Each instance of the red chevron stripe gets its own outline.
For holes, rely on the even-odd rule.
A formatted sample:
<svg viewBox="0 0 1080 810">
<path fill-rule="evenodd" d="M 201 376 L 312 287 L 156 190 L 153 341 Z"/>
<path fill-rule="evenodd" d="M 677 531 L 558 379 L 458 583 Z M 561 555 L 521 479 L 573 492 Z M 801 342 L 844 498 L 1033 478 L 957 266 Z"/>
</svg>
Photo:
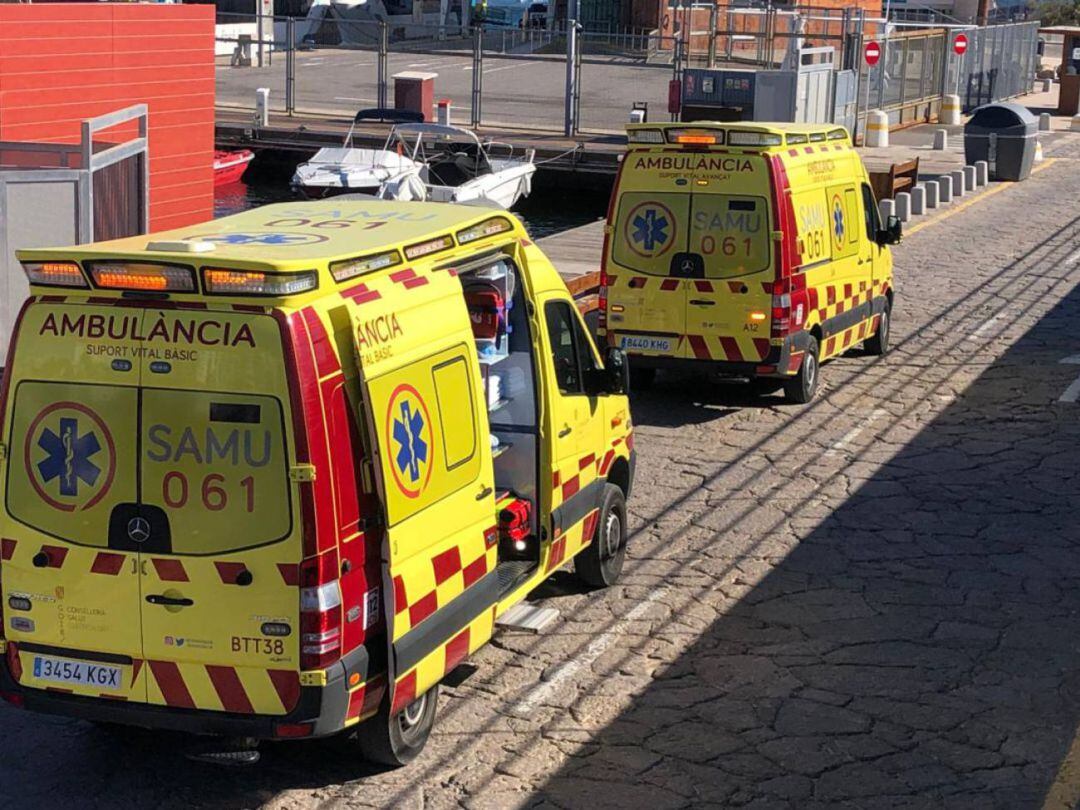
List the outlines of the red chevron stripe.
<svg viewBox="0 0 1080 810">
<path fill-rule="evenodd" d="M 660 289 L 663 291 L 673 291 L 679 289 L 679 281 L 676 279 L 666 279 L 661 282 Z"/>
<path fill-rule="evenodd" d="M 771 345 L 769 339 L 759 338 L 754 338 L 753 343 L 758 354 L 758 359 L 763 359 L 768 356 L 771 349 Z"/>
<path fill-rule="evenodd" d="M 0 561 L 6 561 L 11 559 L 17 544 L 16 540 L 8 538 L 2 538 L 0 541 Z"/>
<path fill-rule="evenodd" d="M 744 359 L 736 339 L 729 336 L 725 336 L 719 338 L 726 360 L 740 362 Z"/>
<path fill-rule="evenodd" d="M 254 714 L 254 709 L 250 701 L 235 669 L 231 667 L 223 666 L 206 665 L 207 672 L 224 709 L 229 712 L 237 713 Z"/>
<path fill-rule="evenodd" d="M 696 359 L 712 359 L 711 355 L 704 337 L 697 335 L 688 335 L 687 337 L 690 343 Z"/>
<path fill-rule="evenodd" d="M 234 585 L 239 574 L 248 569 L 244 563 L 215 561 L 214 565 L 223 584 Z"/>
<path fill-rule="evenodd" d="M 99 552 L 95 558 L 91 568 L 91 573 L 110 575 L 118 575 L 122 568 L 125 560 L 125 555 L 105 552 Z"/>
<path fill-rule="evenodd" d="M 182 562 L 179 560 L 173 560 L 156 558 L 152 558 L 152 562 L 159 577 L 162 581 L 188 582 L 189 580 Z"/>
<path fill-rule="evenodd" d="M 196 707 L 176 664 L 171 662 L 149 660 L 149 666 L 168 706 L 192 709 Z"/>
<path fill-rule="evenodd" d="M 287 586 L 297 586 L 299 583 L 299 566 L 295 564 L 290 564 L 278 563 L 277 567 L 284 582 Z"/>
<path fill-rule="evenodd" d="M 362 283 L 341 292 L 342 297 L 348 298 L 357 304 L 361 304 L 380 299 L 382 294 L 378 291 L 369 289 L 366 284 Z"/>
<path fill-rule="evenodd" d="M 292 670 L 268 670 L 268 675 L 277 693 L 285 711 L 289 712 L 296 706 L 300 695 L 300 686 L 299 673 Z"/>
</svg>

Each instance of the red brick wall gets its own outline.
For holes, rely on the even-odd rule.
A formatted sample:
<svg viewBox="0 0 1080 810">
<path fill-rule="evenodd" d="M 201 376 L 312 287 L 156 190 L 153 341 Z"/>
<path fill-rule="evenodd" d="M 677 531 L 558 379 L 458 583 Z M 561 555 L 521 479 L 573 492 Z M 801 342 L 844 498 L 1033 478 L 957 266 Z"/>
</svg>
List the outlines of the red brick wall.
<svg viewBox="0 0 1080 810">
<path fill-rule="evenodd" d="M 149 106 L 150 192 L 150 226 L 154 231 L 211 219 L 213 207 L 212 159 L 214 136 L 214 6 L 208 5 L 80 3 L 0 4 L 0 140 L 78 143 L 81 120 L 140 102 Z M 135 131 L 118 129 L 115 134 L 129 136 Z M 103 140 L 122 140 L 107 131 Z"/>
</svg>

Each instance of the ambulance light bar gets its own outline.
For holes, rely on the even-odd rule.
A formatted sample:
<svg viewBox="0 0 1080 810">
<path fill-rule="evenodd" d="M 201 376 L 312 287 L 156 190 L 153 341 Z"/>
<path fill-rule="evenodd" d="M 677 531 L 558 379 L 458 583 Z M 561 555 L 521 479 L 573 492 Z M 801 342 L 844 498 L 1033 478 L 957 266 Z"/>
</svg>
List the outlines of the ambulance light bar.
<svg viewBox="0 0 1080 810">
<path fill-rule="evenodd" d="M 88 268 L 95 285 L 100 288 L 134 291 L 163 292 L 195 292 L 195 282 L 193 270 L 190 266 L 139 262 L 115 261 L 96 261 L 88 263 Z"/>
<path fill-rule="evenodd" d="M 316 289 L 318 285 L 317 273 L 313 270 L 296 273 L 271 273 L 267 272 L 206 267 L 203 271 L 203 281 L 205 292 L 212 295 L 259 296 L 277 297 L 300 294 Z"/>
<path fill-rule="evenodd" d="M 657 129 L 644 129 L 642 130 L 633 130 L 628 133 L 628 142 L 632 144 L 634 143 L 651 144 L 664 144 L 664 136 L 662 131 Z"/>
<path fill-rule="evenodd" d="M 512 230 L 512 223 L 504 217 L 494 217 L 471 227 L 457 232 L 456 237 L 460 246 L 483 238 Z"/>
<path fill-rule="evenodd" d="M 87 288 L 88 284 L 77 263 L 73 262 L 45 262 L 21 262 L 30 284 L 50 286 Z"/>
<path fill-rule="evenodd" d="M 414 259 L 448 249 L 454 246 L 453 238 L 449 235 L 445 235 L 406 247 L 404 252 L 407 259 Z"/>
<path fill-rule="evenodd" d="M 724 143 L 725 132 L 721 130 L 691 129 L 683 129 L 669 129 L 667 133 L 669 142 L 686 145 L 720 145 Z"/>
<path fill-rule="evenodd" d="M 397 250 L 380 253 L 332 263 L 329 268 L 333 277 L 339 283 L 373 271 L 400 264 L 402 260 Z"/>
<path fill-rule="evenodd" d="M 732 146 L 776 146 L 783 144 L 783 136 L 778 134 L 761 132 L 739 131 L 731 131 L 728 136 L 728 144 Z"/>
</svg>

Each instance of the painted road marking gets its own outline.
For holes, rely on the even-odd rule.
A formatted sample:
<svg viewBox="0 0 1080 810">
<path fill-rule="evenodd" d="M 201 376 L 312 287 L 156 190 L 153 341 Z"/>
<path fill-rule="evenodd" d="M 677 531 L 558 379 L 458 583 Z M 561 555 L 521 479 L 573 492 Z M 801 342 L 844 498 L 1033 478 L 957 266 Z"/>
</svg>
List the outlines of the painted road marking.
<svg viewBox="0 0 1080 810">
<path fill-rule="evenodd" d="M 483 71 L 484 75 L 488 75 L 488 74 L 514 68 L 521 67 L 527 64 L 526 62 L 517 62 L 517 63 L 500 67 L 489 69 Z"/>
<path fill-rule="evenodd" d="M 627 613 L 623 619 L 591 642 L 585 650 L 579 655 L 560 666 L 549 680 L 545 681 L 519 701 L 511 710 L 513 714 L 522 717 L 529 717 L 535 709 L 569 681 L 574 680 L 580 669 L 590 667 L 607 649 L 620 640 L 623 633 L 641 619 L 650 606 L 668 594 L 668 589 L 662 588 L 653 592 Z"/>
<path fill-rule="evenodd" d="M 1078 249 L 1067 257 L 1063 263 L 1065 267 L 1069 267 L 1077 263 L 1080 259 L 1080 249 Z"/>
<path fill-rule="evenodd" d="M 1000 313 L 992 316 L 985 321 L 965 338 L 967 340 L 976 340 L 988 335 L 991 330 L 1001 318 Z"/>
<path fill-rule="evenodd" d="M 846 433 L 825 452 L 825 457 L 833 457 L 837 454 L 852 442 L 868 427 L 875 421 L 887 415 L 887 411 L 883 409 L 875 409 L 869 416 L 866 421 L 862 424 L 853 428 Z"/>
<path fill-rule="evenodd" d="M 1068 387 L 1059 398 L 1057 402 L 1070 403 L 1075 403 L 1080 397 L 1080 375 Z M 1076 354 L 1060 359 L 1058 364 L 1076 365 L 1080 365 L 1080 354 Z"/>
<path fill-rule="evenodd" d="M 376 103 L 374 99 L 354 97 L 334 97 L 334 100 L 351 101 L 370 103 Z"/>
</svg>

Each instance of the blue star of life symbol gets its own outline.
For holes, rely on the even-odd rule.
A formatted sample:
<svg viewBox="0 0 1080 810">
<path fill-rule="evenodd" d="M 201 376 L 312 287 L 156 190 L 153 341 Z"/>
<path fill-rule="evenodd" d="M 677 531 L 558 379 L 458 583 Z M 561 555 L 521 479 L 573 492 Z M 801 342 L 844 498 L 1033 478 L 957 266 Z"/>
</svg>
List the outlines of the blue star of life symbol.
<svg viewBox="0 0 1080 810">
<path fill-rule="evenodd" d="M 843 238 L 844 232 L 843 211 L 838 200 L 834 205 L 833 213 L 834 231 L 836 238 L 839 243 Z"/>
<path fill-rule="evenodd" d="M 413 412 L 409 401 L 402 401 L 400 408 L 402 417 L 394 419 L 393 430 L 393 438 L 401 446 L 395 458 L 400 473 L 408 473 L 410 479 L 414 484 L 420 477 L 420 465 L 427 461 L 428 447 L 421 434 L 425 425 L 423 415 L 419 411 Z"/>
<path fill-rule="evenodd" d="M 93 488 L 102 470 L 89 459 L 101 450 L 100 442 L 93 431 L 80 436 L 77 418 L 61 418 L 59 424 L 60 431 L 59 436 L 47 427 L 38 440 L 38 446 L 49 455 L 38 464 L 38 471 L 46 484 L 55 478 L 60 478 L 59 490 L 61 495 L 71 497 L 78 496 L 78 485 L 80 481 Z"/>
<path fill-rule="evenodd" d="M 636 216 L 633 220 L 634 231 L 631 236 L 636 243 L 641 243 L 646 251 L 652 252 L 658 244 L 662 245 L 667 241 L 668 237 L 667 229 L 669 225 L 667 218 L 654 209 L 647 209 L 644 213 Z"/>
<path fill-rule="evenodd" d="M 265 245 L 284 245 L 307 242 L 309 237 L 299 234 L 267 233 L 231 233 L 218 236 L 206 237 L 206 241 L 213 241 L 236 245 L 260 244 Z"/>
</svg>

